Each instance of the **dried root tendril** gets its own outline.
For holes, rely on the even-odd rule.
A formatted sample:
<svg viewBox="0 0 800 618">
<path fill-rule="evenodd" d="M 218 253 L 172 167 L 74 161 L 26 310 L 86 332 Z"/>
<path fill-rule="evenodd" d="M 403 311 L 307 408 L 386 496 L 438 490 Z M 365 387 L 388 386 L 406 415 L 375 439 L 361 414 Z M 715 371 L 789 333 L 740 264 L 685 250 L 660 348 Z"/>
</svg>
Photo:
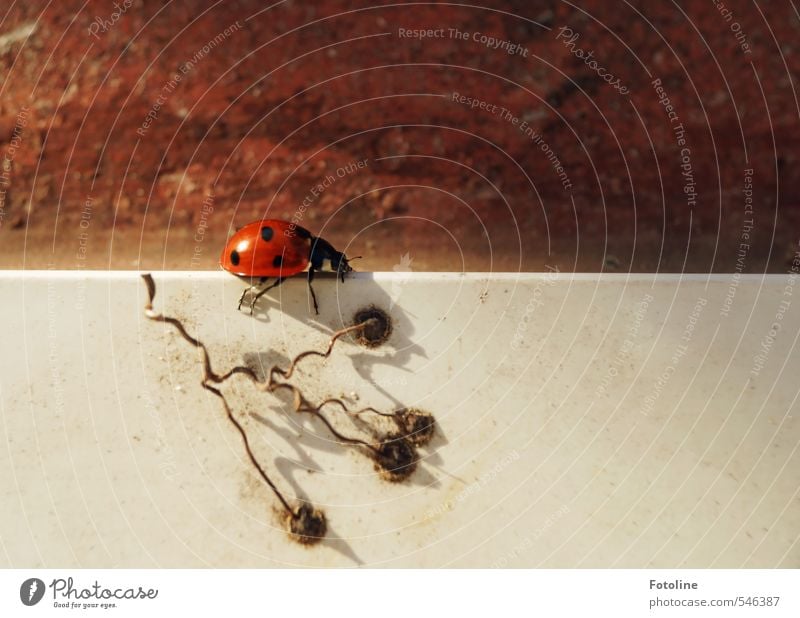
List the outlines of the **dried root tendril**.
<svg viewBox="0 0 800 618">
<path fill-rule="evenodd" d="M 431 414 L 411 408 L 385 413 L 369 406 L 352 412 L 340 398 L 329 398 L 314 407 L 297 387 L 288 382 L 300 362 L 311 356 L 329 358 L 336 342 L 346 335 L 369 328 L 371 318 L 333 333 L 325 352 L 310 350 L 299 353 L 285 370 L 275 365 L 270 369 L 265 380 L 260 379 L 254 370 L 244 365 L 235 366 L 222 375 L 212 369 L 210 357 L 205 344 L 190 335 L 180 320 L 158 313 L 152 309 L 157 287 L 150 273 L 141 275 L 148 290 L 148 301 L 145 307 L 146 318 L 173 326 L 186 341 L 200 352 L 203 370 L 201 385 L 220 399 L 229 421 L 234 425 L 241 436 L 250 461 L 281 503 L 286 512 L 289 532 L 294 539 L 304 544 L 311 544 L 323 538 L 328 527 L 324 513 L 304 501 L 294 509 L 264 470 L 253 453 L 245 430 L 233 414 L 222 392 L 216 387 L 235 375 L 242 375 L 250 379 L 257 389 L 270 393 L 286 391 L 291 395 L 294 410 L 299 413 L 306 413 L 318 418 L 341 443 L 367 450 L 383 477 L 391 481 L 399 481 L 408 477 L 415 469 L 418 459 L 415 447 L 430 441 L 435 425 Z M 358 415 L 369 413 L 392 418 L 400 432 L 388 435 L 375 444 L 338 432 L 321 410 L 327 406 L 335 406 L 347 414 Z"/>
</svg>

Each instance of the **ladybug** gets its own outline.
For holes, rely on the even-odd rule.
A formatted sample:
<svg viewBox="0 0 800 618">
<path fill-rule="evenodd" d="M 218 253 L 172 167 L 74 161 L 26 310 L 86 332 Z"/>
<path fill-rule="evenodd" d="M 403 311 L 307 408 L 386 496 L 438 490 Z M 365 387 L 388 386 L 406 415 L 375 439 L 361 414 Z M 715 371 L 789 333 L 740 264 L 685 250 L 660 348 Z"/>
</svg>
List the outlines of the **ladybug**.
<svg viewBox="0 0 800 618">
<path fill-rule="evenodd" d="M 284 282 L 287 278 L 307 270 L 307 279 L 316 314 L 319 314 L 317 300 L 312 285 L 315 272 L 322 269 L 325 260 L 329 260 L 330 268 L 344 281 L 345 275 L 353 270 L 345 254 L 336 250 L 329 242 L 313 235 L 307 230 L 291 222 L 275 219 L 265 219 L 249 223 L 234 233 L 227 242 L 220 258 L 220 267 L 248 282 L 251 286 L 244 290 L 239 300 L 238 308 L 240 309 L 249 290 L 251 294 L 250 309 L 252 314 L 256 301 L 264 294 Z M 276 280 L 269 285 L 265 285 L 270 277 Z"/>
</svg>

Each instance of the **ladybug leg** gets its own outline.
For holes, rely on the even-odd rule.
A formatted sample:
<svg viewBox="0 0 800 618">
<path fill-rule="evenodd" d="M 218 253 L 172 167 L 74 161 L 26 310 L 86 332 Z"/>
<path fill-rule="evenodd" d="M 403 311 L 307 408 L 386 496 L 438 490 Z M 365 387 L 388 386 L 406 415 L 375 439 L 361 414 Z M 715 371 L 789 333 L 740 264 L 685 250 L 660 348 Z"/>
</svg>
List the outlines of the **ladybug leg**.
<svg viewBox="0 0 800 618">
<path fill-rule="evenodd" d="M 312 298 L 316 315 L 319 315 L 318 305 L 315 293 L 312 284 L 314 277 L 315 268 L 311 267 L 308 271 L 308 286 L 311 293 Z"/>
<path fill-rule="evenodd" d="M 247 293 L 250 289 L 253 289 L 250 287 L 245 287 L 239 299 L 238 303 L 237 310 L 241 310 L 241 307 L 243 303 L 245 297 Z"/>
<path fill-rule="evenodd" d="M 275 282 L 270 285 L 263 288 L 252 296 L 250 304 L 251 314 L 252 315 L 256 303 L 260 297 L 270 290 L 278 286 L 284 282 L 287 277 L 279 277 Z"/>
<path fill-rule="evenodd" d="M 239 299 L 238 303 L 237 310 L 241 310 L 241 307 L 248 292 L 252 293 L 256 290 L 259 285 L 263 285 L 268 279 L 267 277 L 261 277 L 258 285 L 252 284 L 252 279 L 251 281 L 251 285 L 245 288 L 242 293 Z M 251 312 L 252 314 L 252 307 Z"/>
</svg>

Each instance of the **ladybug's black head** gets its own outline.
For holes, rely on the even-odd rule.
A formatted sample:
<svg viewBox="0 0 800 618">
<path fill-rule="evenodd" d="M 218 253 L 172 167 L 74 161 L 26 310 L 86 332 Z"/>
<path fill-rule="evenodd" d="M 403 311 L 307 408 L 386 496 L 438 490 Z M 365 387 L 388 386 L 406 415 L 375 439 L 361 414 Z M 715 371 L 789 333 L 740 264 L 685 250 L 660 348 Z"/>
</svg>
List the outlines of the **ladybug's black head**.
<svg viewBox="0 0 800 618">
<path fill-rule="evenodd" d="M 338 252 L 337 259 L 331 259 L 331 268 L 336 271 L 342 282 L 344 282 L 345 275 L 353 271 L 353 269 L 350 265 L 348 259 L 344 253 Z"/>
<path fill-rule="evenodd" d="M 352 272 L 353 268 L 349 265 L 349 261 L 345 254 L 336 250 L 330 243 L 321 238 L 313 238 L 310 257 L 311 267 L 317 270 L 322 269 L 323 263 L 327 259 L 330 263 L 330 269 L 336 272 L 343 282 L 346 274 Z"/>
</svg>

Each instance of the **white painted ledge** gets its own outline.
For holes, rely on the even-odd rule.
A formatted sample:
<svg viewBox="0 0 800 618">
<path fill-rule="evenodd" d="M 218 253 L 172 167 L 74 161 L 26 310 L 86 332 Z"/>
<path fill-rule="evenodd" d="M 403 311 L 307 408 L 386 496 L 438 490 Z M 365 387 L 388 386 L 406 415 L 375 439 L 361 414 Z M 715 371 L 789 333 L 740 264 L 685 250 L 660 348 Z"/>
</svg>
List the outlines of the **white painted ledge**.
<svg viewBox="0 0 800 618">
<path fill-rule="evenodd" d="M 740 277 L 732 289 L 732 275 L 644 275 L 361 273 L 341 285 L 328 275 L 315 284 L 322 315 L 309 314 L 304 280 L 291 280 L 262 300 L 255 318 L 235 310 L 242 283 L 223 273 L 152 273 L 158 286 L 155 309 L 182 318 L 190 332 L 205 341 L 217 371 L 242 362 L 283 363 L 305 348 L 324 349 L 331 331 L 349 323 L 358 308 L 372 303 L 389 311 L 395 321 L 390 343 L 372 351 L 344 341 L 327 361 L 304 364 L 299 384 L 316 399 L 358 393 L 359 403 L 389 410 L 401 404 L 431 410 L 441 429 L 415 476 L 402 485 L 380 481 L 368 459 L 334 445 L 318 421 L 294 417 L 282 400 L 255 391 L 243 378 L 224 387 L 264 467 L 291 497 L 301 492 L 326 510 L 332 534 L 323 544 L 305 549 L 288 539 L 274 513 L 275 499 L 256 476 L 218 401 L 201 389 L 197 353 L 169 327 L 144 318 L 145 288 L 137 272 L 0 272 L 2 367 L 0 374 L 1 565 L 5 567 L 381 566 L 800 567 L 800 434 L 798 398 L 800 391 L 800 290 L 789 276 Z"/>
</svg>

